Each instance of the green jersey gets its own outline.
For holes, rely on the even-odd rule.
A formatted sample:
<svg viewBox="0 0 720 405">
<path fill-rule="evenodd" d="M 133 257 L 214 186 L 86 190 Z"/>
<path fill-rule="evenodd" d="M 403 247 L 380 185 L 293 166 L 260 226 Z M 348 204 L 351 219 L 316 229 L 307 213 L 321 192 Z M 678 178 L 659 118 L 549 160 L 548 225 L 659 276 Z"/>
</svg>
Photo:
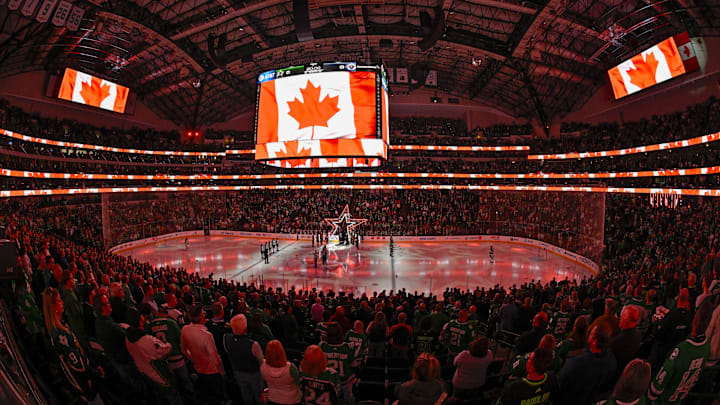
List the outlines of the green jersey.
<svg viewBox="0 0 720 405">
<path fill-rule="evenodd" d="M 339 376 L 335 370 L 329 368 L 325 371 L 321 373 L 316 377 L 312 377 L 301 372 L 300 383 L 302 394 L 302 403 L 308 405 L 332 405 L 338 403 L 337 395 L 337 391 L 340 384 Z"/>
<path fill-rule="evenodd" d="M 332 345 L 326 342 L 321 342 L 319 346 L 325 354 L 328 360 L 328 368 L 334 369 L 338 374 L 340 382 L 344 383 L 354 377 L 353 364 L 355 351 L 346 343 L 336 345 Z"/>
<path fill-rule="evenodd" d="M 315 333 L 319 338 L 321 342 L 325 341 L 326 336 L 327 332 L 327 326 L 328 326 L 325 322 L 321 322 L 317 324 L 317 325 Z"/>
<path fill-rule="evenodd" d="M 656 405 L 675 404 L 680 404 L 691 390 L 699 378 L 706 360 L 710 355 L 710 342 L 704 335 L 701 339 L 690 338 L 682 342 L 675 347 L 652 382 L 650 389 L 650 398 L 654 400 Z"/>
<path fill-rule="evenodd" d="M 615 399 L 609 398 L 611 399 L 601 401 L 596 403 L 595 405 L 620 405 Z M 651 405 L 649 400 L 647 400 L 644 396 L 639 398 L 638 402 L 634 402 L 633 405 Z"/>
<path fill-rule="evenodd" d="M 66 330 L 60 328 L 55 328 L 49 331 L 52 346 L 60 359 L 62 368 L 67 379 L 78 391 L 84 392 L 87 385 L 87 378 L 84 374 L 88 372 L 89 368 L 88 361 L 78 340 L 74 333 L 70 329 Z"/>
<path fill-rule="evenodd" d="M 350 347 L 354 350 L 354 356 L 356 363 L 363 358 L 367 356 L 368 348 L 368 340 L 367 336 L 363 333 L 356 332 L 356 331 L 351 329 L 346 332 L 345 340 Z"/>
<path fill-rule="evenodd" d="M 473 333 L 471 325 L 467 323 L 462 323 L 456 320 L 452 320 L 443 327 L 441 334 L 441 341 L 448 346 L 448 350 L 452 353 L 457 354 L 464 350 L 468 349 L 469 345 L 473 338 Z"/>
<path fill-rule="evenodd" d="M 567 335 L 570 324 L 571 314 L 567 312 L 559 311 L 555 311 L 552 315 L 551 319 L 549 323 L 549 329 L 553 335 L 557 339 L 562 339 Z"/>
<path fill-rule="evenodd" d="M 181 356 L 181 350 L 180 346 L 181 338 L 181 330 L 176 321 L 169 318 L 158 317 L 145 325 L 145 331 L 153 336 L 166 343 L 170 343 L 172 347 L 171 351 L 168 355 L 168 359 L 174 359 L 178 356 Z"/>
<path fill-rule="evenodd" d="M 417 356 L 423 353 L 436 354 L 438 347 L 437 338 L 431 333 L 433 332 L 428 331 L 415 336 L 414 341 L 414 351 Z"/>
<path fill-rule="evenodd" d="M 43 326 L 43 316 L 36 302 L 34 293 L 30 290 L 25 290 L 18 298 L 18 304 L 22 317 L 23 322 L 28 332 L 33 335 L 41 333 Z"/>
</svg>

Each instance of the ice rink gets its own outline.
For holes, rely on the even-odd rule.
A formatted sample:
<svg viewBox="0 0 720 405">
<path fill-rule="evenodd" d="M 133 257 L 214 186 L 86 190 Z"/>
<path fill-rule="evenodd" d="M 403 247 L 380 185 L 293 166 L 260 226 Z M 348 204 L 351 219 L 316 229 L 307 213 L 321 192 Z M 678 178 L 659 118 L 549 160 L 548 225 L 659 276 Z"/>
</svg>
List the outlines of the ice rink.
<svg viewBox="0 0 720 405">
<path fill-rule="evenodd" d="M 590 277 L 591 273 L 588 269 L 565 258 L 535 247 L 505 243 L 493 243 L 495 263 L 491 263 L 489 257 L 490 242 L 421 242 L 395 243 L 393 257 L 387 243 L 364 242 L 359 249 L 352 247 L 329 246 L 327 264 L 323 265 L 319 257 L 316 267 L 313 253 L 315 249 L 309 241 L 281 240 L 279 251 L 271 255 L 267 264 L 261 259 L 260 244 L 267 240 L 225 236 L 190 237 L 187 251 L 183 238 L 162 241 L 125 250 L 117 253 L 159 266 L 183 267 L 190 272 L 198 272 L 203 276 L 213 273 L 215 278 L 225 278 L 242 282 L 263 282 L 268 286 L 306 288 L 311 287 L 358 293 L 405 288 L 409 291 L 441 292 L 448 287 L 466 288 L 485 287 L 501 284 L 507 287 L 535 280 L 550 281 L 553 277 L 557 279 Z"/>
</svg>

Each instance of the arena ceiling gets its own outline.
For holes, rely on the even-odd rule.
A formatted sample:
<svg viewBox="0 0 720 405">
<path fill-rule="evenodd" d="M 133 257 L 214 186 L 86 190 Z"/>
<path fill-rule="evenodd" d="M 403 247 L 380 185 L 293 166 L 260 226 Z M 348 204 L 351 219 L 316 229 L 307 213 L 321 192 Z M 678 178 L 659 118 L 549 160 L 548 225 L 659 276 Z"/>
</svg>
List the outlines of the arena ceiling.
<svg viewBox="0 0 720 405">
<path fill-rule="evenodd" d="M 438 72 L 438 89 L 440 93 L 474 99 L 516 117 L 546 121 L 576 109 L 605 83 L 605 69 L 668 36 L 687 31 L 693 36 L 720 36 L 720 0 L 506 0 L 308 0 L 313 39 L 299 43 L 294 24 L 293 1 L 283 0 L 250 1 L 228 0 L 76 0 L 86 11 L 79 30 L 72 32 L 22 16 L 19 11 L 9 11 L 4 0 L 0 0 L 0 77 L 33 70 L 58 70 L 67 66 L 90 72 L 130 87 L 145 105 L 181 126 L 197 127 L 225 121 L 254 107 L 257 73 L 279 67 L 303 63 L 342 60 L 382 62 L 389 67 L 406 67 L 418 63 Z M 433 15 L 440 6 L 446 20 L 442 37 L 430 50 L 423 51 L 417 46 L 421 36 L 420 11 Z M 223 56 L 212 59 L 207 45 L 225 34 L 227 41 Z M 407 86 L 393 85 L 391 92 L 408 92 Z"/>
</svg>

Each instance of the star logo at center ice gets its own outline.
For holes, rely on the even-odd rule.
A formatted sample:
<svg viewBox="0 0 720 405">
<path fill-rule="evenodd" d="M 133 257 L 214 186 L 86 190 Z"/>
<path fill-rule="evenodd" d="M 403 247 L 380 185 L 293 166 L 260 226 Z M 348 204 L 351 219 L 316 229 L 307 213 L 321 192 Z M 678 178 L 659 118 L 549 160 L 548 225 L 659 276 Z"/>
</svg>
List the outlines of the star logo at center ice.
<svg viewBox="0 0 720 405">
<path fill-rule="evenodd" d="M 354 229 L 358 226 L 367 222 L 367 219 L 357 218 L 352 217 L 349 210 L 349 205 L 346 205 L 338 218 L 326 218 L 325 221 L 334 227 L 332 231 L 331 230 L 330 236 L 336 235 L 339 228 L 346 226 L 348 233 L 352 233 Z"/>
</svg>

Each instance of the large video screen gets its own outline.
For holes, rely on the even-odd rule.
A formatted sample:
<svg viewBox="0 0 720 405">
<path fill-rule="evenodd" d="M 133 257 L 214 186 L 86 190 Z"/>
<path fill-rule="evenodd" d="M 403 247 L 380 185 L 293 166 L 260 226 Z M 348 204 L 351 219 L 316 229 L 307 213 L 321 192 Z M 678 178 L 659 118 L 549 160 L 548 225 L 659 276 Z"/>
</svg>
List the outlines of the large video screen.
<svg viewBox="0 0 720 405">
<path fill-rule="evenodd" d="M 59 90 L 58 98 L 119 113 L 124 113 L 129 93 L 128 88 L 92 75 L 75 70 L 70 68 L 66 68 Z"/>
<path fill-rule="evenodd" d="M 352 62 L 339 62 L 320 65 L 298 66 L 266 72 L 258 76 L 258 96 L 255 121 L 256 159 L 267 162 L 274 161 L 301 160 L 281 165 L 287 167 L 324 167 L 330 158 L 333 166 L 352 160 L 336 158 L 387 158 L 387 84 L 380 68 L 376 66 L 359 66 Z"/>
<path fill-rule="evenodd" d="M 614 67 L 608 71 L 609 79 L 616 99 L 622 98 L 684 74 L 697 68 L 698 64 L 692 45 L 686 33 L 667 39 L 638 54 Z"/>
</svg>

